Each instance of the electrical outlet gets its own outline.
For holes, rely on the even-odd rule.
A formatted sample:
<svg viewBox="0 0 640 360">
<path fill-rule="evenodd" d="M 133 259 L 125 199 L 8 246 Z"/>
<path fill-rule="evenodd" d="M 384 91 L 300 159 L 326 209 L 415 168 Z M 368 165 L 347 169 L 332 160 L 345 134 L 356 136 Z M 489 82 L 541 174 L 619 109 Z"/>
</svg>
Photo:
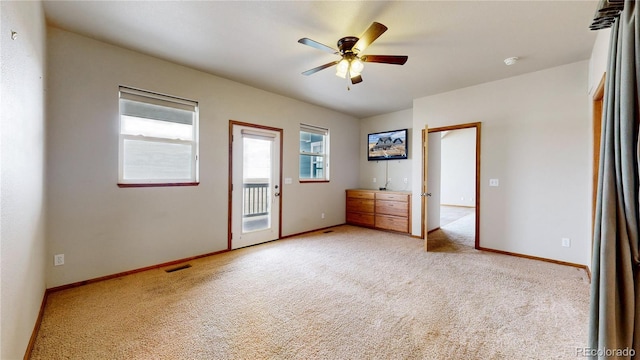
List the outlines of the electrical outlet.
<svg viewBox="0 0 640 360">
<path fill-rule="evenodd" d="M 570 247 L 571 245 L 570 239 L 568 238 L 562 238 L 562 246 L 565 247 Z"/>
<path fill-rule="evenodd" d="M 404 178 L 403 180 L 404 184 L 407 184 L 408 182 L 408 178 Z"/>
<path fill-rule="evenodd" d="M 321 218 L 324 219 L 325 217 L 325 213 L 321 213 Z"/>
<path fill-rule="evenodd" d="M 57 266 L 64 265 L 64 254 L 58 254 L 54 255 L 54 266 Z"/>
<path fill-rule="evenodd" d="M 377 181 L 378 180 L 374 177 L 372 180 L 373 183 L 376 183 Z"/>
<path fill-rule="evenodd" d="M 498 187 L 499 185 L 499 179 L 489 179 L 489 186 L 494 187 Z"/>
</svg>

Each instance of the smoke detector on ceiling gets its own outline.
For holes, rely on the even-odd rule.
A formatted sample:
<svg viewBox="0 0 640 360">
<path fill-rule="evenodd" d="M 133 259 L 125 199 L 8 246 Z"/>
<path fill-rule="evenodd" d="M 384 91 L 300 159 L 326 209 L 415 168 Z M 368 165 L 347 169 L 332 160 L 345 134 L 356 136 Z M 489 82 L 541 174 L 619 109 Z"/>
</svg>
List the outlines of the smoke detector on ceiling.
<svg viewBox="0 0 640 360">
<path fill-rule="evenodd" d="M 512 57 L 504 59 L 504 63 L 508 66 L 514 65 L 519 59 L 518 57 Z"/>
</svg>

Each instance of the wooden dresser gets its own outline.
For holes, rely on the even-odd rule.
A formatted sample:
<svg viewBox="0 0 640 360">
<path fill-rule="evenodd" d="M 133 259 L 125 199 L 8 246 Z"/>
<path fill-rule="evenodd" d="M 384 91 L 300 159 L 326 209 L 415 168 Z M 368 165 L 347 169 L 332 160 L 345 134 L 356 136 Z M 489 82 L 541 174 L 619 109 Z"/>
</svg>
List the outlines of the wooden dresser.
<svg viewBox="0 0 640 360">
<path fill-rule="evenodd" d="M 410 215 L 411 203 L 411 194 L 406 192 L 354 189 L 348 189 L 346 192 L 346 222 L 349 224 L 406 233 L 410 233 L 410 229 L 411 219 Z"/>
</svg>

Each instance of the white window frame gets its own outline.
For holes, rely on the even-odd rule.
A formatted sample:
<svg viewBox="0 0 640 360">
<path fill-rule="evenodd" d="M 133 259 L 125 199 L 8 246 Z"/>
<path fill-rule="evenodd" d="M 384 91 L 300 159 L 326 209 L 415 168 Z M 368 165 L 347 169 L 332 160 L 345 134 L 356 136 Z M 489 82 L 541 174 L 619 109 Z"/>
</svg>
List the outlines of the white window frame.
<svg viewBox="0 0 640 360">
<path fill-rule="evenodd" d="M 324 145 L 323 143 L 324 152 L 304 151 L 300 148 L 300 158 L 308 156 L 321 157 L 323 165 L 322 177 L 312 178 L 304 178 L 300 177 L 300 168 L 298 172 L 299 180 L 301 183 L 318 182 L 328 182 L 330 179 L 330 161 L 329 150 L 330 138 L 329 129 L 312 125 L 304 124 L 300 123 L 300 132 L 310 133 L 324 136 Z"/>
<path fill-rule="evenodd" d="M 125 187 L 173 186 L 194 186 L 199 184 L 199 107 L 196 101 L 151 92 L 132 88 L 124 86 L 119 86 L 119 154 L 118 187 Z M 125 140 L 147 141 L 159 143 L 187 145 L 191 147 L 193 155 L 191 159 L 191 173 L 189 179 L 173 179 L 169 178 L 153 179 L 124 179 L 124 146 Z M 122 130 L 123 100 L 133 101 L 157 105 L 184 110 L 193 111 L 192 130 L 192 140 L 185 140 L 177 138 L 155 137 L 151 136 L 139 135 L 123 134 Z"/>
</svg>

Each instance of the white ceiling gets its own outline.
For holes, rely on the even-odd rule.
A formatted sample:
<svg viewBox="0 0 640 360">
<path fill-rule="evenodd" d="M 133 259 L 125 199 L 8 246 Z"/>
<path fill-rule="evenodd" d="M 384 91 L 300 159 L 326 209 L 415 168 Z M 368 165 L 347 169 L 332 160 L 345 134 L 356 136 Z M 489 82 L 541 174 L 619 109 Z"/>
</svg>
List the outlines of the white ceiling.
<svg viewBox="0 0 640 360">
<path fill-rule="evenodd" d="M 589 59 L 596 34 L 588 29 L 599 1 L 589 1 L 256 1 L 44 1 L 45 16 L 51 25 L 269 91 L 340 111 L 361 118 L 411 108 L 413 99 L 582 60 Z M 390 28 L 368 48 L 364 54 L 389 55 L 408 55 L 409 59 L 404 66 L 367 63 L 362 74 L 364 81 L 347 89 L 347 81 L 336 76 L 334 67 L 304 77 L 301 72 L 334 60 L 339 57 L 298 43 L 298 38 L 307 37 L 332 47 L 343 36 L 359 36 L 374 20 Z M 502 60 L 513 55 L 522 59 L 509 68 Z"/>
</svg>

